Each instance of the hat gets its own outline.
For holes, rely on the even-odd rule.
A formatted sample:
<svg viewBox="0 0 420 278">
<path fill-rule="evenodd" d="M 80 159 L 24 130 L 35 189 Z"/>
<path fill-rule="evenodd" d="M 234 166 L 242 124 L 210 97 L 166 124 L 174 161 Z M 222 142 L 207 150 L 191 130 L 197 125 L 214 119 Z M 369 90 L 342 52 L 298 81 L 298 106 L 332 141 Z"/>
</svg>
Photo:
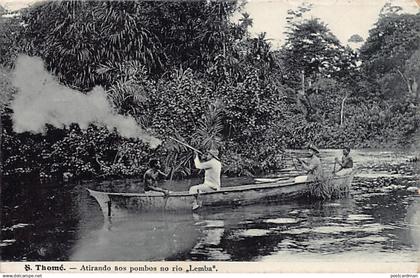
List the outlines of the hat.
<svg viewBox="0 0 420 278">
<path fill-rule="evenodd" d="M 211 149 L 207 151 L 209 153 L 215 158 L 219 160 L 218 155 L 219 155 L 219 151 L 216 149 Z"/>
<path fill-rule="evenodd" d="M 313 144 L 309 144 L 308 147 L 308 149 L 310 149 L 316 152 L 317 153 L 319 153 L 319 149 L 314 145 Z"/>
</svg>

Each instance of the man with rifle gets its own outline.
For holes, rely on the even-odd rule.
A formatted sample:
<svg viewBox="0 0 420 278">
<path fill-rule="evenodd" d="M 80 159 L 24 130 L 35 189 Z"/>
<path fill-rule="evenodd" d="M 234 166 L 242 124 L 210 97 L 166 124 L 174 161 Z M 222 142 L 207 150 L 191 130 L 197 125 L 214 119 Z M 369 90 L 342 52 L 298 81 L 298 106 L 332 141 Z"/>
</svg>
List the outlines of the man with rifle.
<svg viewBox="0 0 420 278">
<path fill-rule="evenodd" d="M 220 177 L 221 175 L 221 168 L 222 166 L 219 158 L 218 157 L 219 153 L 217 149 L 209 149 L 203 156 L 204 161 L 201 161 L 199 157 L 197 152 L 195 152 L 195 157 L 194 162 L 196 169 L 205 169 L 205 175 L 204 182 L 201 184 L 193 186 L 189 189 L 189 194 L 196 194 L 196 198 L 193 206 L 193 210 L 197 209 L 200 205 L 198 203 L 198 197 L 199 193 L 218 191 L 221 187 Z"/>
<path fill-rule="evenodd" d="M 196 168 L 205 170 L 205 175 L 204 182 L 201 184 L 193 186 L 189 189 L 189 193 L 195 195 L 195 199 L 193 205 L 193 210 L 199 209 L 200 205 L 198 199 L 200 193 L 211 192 L 220 190 L 221 186 L 221 181 L 220 181 L 222 165 L 219 158 L 219 152 L 217 149 L 213 148 L 210 149 L 203 154 L 202 152 L 187 144 L 177 139 L 171 137 L 169 138 L 173 140 L 190 149 L 194 151 L 195 156 L 194 163 Z M 199 159 L 198 153 L 202 154 L 202 160 Z"/>
</svg>

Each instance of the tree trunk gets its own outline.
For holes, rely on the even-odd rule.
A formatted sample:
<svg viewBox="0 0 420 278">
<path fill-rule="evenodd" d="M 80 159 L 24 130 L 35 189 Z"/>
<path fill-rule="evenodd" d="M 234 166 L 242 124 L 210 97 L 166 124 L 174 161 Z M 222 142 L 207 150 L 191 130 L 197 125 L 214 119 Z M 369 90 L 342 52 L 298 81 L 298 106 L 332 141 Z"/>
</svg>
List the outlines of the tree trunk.
<svg viewBox="0 0 420 278">
<path fill-rule="evenodd" d="M 302 92 L 304 96 L 305 94 L 305 72 L 306 71 L 302 70 L 301 74 L 301 78 Z"/>
<path fill-rule="evenodd" d="M 410 82 L 409 81 L 399 69 L 397 69 L 398 73 L 399 73 L 406 84 L 406 85 L 408 89 L 409 94 L 411 95 L 413 94 Z"/>
<path fill-rule="evenodd" d="M 345 101 L 347 100 L 348 96 L 347 94 L 346 94 L 341 103 L 340 119 L 340 126 L 341 128 L 344 124 L 344 111 Z"/>
<path fill-rule="evenodd" d="M 418 105 L 419 105 L 419 93 L 417 81 L 415 77 L 414 76 L 413 82 L 411 86 L 412 91 L 415 96 L 415 104 Z"/>
</svg>

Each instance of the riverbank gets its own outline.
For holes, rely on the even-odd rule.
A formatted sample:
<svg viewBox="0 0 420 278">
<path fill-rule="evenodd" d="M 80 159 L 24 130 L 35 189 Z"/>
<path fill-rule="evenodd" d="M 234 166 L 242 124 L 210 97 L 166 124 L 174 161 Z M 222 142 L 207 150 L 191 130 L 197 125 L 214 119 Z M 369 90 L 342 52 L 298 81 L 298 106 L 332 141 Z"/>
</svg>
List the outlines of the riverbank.
<svg viewBox="0 0 420 278">
<path fill-rule="evenodd" d="M 76 184 L 85 185 L 95 183 L 101 183 L 106 187 L 125 186 L 126 190 L 130 190 L 130 185 L 142 183 L 142 175 L 141 173 L 136 176 L 120 177 L 107 177 L 105 176 L 92 179 L 86 179 L 75 177 L 70 173 L 72 177 L 67 179 L 62 175 L 58 175 L 40 178 L 35 175 L 7 177 L 9 176 L 3 176 L 3 183 L 5 188 L 10 184 L 39 184 L 46 187 L 51 186 L 57 186 L 70 187 Z M 401 161 L 401 157 L 394 154 L 403 154 L 405 158 L 406 162 L 417 163 L 420 157 L 416 155 L 416 149 L 412 148 L 406 149 L 401 147 L 390 149 L 358 149 L 352 150 L 351 155 L 356 165 L 362 161 L 372 161 L 374 160 L 378 153 L 385 155 L 390 153 L 389 163 L 393 164 Z M 324 168 L 332 168 L 331 164 L 335 157 L 341 157 L 342 153 L 342 149 L 321 149 L 322 160 L 324 163 Z M 241 175 L 233 175 L 239 177 L 249 177 L 280 176 L 286 174 L 280 170 L 285 168 L 271 169 L 268 171 L 262 171 L 253 175 L 249 173 Z M 194 175 L 181 177 L 175 175 L 173 178 L 174 181 L 197 179 L 201 176 L 197 171 Z M 302 156 L 306 157 L 306 150 L 286 150 Z M 283 166 L 290 169 L 295 167 L 290 160 L 285 160 Z M 170 179 L 161 182 L 166 185 L 171 183 Z M 232 175 L 221 174 L 225 179 Z M 372 154 L 372 159 L 370 160 L 366 154 Z M 361 152 L 365 155 L 360 155 Z M 397 172 L 397 168 L 394 172 Z"/>
</svg>

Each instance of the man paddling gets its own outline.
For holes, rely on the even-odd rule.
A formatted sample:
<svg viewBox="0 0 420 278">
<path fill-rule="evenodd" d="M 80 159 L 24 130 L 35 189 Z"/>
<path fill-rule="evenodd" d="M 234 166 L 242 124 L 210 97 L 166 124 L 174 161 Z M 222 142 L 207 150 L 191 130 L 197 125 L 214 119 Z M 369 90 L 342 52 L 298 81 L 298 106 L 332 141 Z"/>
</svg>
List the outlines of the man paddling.
<svg viewBox="0 0 420 278">
<path fill-rule="evenodd" d="M 339 167 L 340 168 L 336 171 L 334 173 L 341 176 L 342 175 L 346 175 L 351 173 L 353 169 L 353 160 L 351 156 L 350 155 L 350 149 L 349 147 L 345 147 L 343 150 L 343 155 L 341 161 L 337 158 L 335 158 L 335 162 L 338 163 Z"/>
<path fill-rule="evenodd" d="M 311 144 L 307 147 L 311 154 L 311 159 L 307 162 L 304 161 L 300 159 L 297 160 L 301 163 L 302 168 L 307 172 L 307 179 L 305 180 L 313 180 L 317 178 L 315 177 L 322 177 L 323 173 L 322 172 L 322 168 L 321 161 L 319 157 L 319 151 L 317 147 L 312 144 Z"/>
<path fill-rule="evenodd" d="M 149 166 L 150 168 L 145 172 L 144 177 L 144 188 L 145 192 L 152 191 L 160 192 L 168 196 L 169 192 L 170 191 L 157 187 L 157 181 L 160 175 L 161 176 L 166 178 L 168 175 L 160 171 L 161 167 L 160 161 L 156 159 L 151 159 L 149 162 Z"/>
<path fill-rule="evenodd" d="M 211 149 L 203 155 L 203 162 L 199 158 L 197 152 L 195 152 L 195 157 L 194 162 L 197 169 L 205 169 L 205 175 L 204 182 L 201 184 L 193 186 L 189 189 L 189 194 L 196 194 L 196 198 L 193 205 L 193 210 L 199 208 L 198 200 L 197 200 L 199 193 L 218 191 L 221 187 L 220 177 L 221 173 L 221 167 L 222 167 L 219 157 L 218 159 L 219 152 L 215 149 Z"/>
</svg>

